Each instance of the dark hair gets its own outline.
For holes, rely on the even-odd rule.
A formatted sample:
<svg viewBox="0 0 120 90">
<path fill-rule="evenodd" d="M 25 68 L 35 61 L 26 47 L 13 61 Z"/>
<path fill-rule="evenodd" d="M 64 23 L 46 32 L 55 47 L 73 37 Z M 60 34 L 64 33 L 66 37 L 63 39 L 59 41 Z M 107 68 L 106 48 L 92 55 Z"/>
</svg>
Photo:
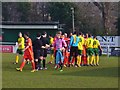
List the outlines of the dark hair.
<svg viewBox="0 0 120 90">
<path fill-rule="evenodd" d="M 73 34 L 77 34 L 76 30 Z"/>
<path fill-rule="evenodd" d="M 44 35 L 48 33 L 44 32 L 41 34 Z"/>
<path fill-rule="evenodd" d="M 62 31 L 58 31 L 57 34 L 62 34 Z"/>
<path fill-rule="evenodd" d="M 62 31 L 58 31 L 57 34 L 62 34 Z"/>
<path fill-rule="evenodd" d="M 24 33 L 24 34 L 29 37 L 30 33 L 29 35 L 29 32 L 28 32 Z"/>
<path fill-rule="evenodd" d="M 96 36 L 93 36 L 93 38 L 96 38 Z"/>
<path fill-rule="evenodd" d="M 50 33 L 49 36 L 52 36 Z"/>
<path fill-rule="evenodd" d="M 88 37 L 91 37 L 93 35 L 89 34 L 88 33 Z"/>
<path fill-rule="evenodd" d="M 80 32 L 79 35 L 82 35 L 82 32 Z"/>
<path fill-rule="evenodd" d="M 41 33 L 37 33 L 37 35 L 35 36 L 40 37 L 41 35 Z"/>
</svg>

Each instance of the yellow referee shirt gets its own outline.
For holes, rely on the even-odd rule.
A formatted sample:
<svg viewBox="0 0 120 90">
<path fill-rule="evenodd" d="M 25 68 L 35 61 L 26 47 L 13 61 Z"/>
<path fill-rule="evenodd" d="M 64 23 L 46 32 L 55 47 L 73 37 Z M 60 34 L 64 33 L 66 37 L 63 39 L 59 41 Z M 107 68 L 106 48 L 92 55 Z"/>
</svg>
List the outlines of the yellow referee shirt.
<svg viewBox="0 0 120 90">
<path fill-rule="evenodd" d="M 55 39 L 51 37 L 50 40 L 50 45 L 52 45 L 54 40 Z"/>
</svg>

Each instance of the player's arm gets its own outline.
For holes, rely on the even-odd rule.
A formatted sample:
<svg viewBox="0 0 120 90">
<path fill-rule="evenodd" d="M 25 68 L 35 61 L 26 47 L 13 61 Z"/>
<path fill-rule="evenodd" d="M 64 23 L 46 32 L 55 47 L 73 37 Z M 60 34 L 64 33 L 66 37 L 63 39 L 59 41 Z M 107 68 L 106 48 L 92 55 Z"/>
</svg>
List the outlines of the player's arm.
<svg viewBox="0 0 120 90">
<path fill-rule="evenodd" d="M 82 40 L 82 45 L 84 45 L 85 41 L 83 37 Z"/>
<path fill-rule="evenodd" d="M 74 38 L 73 39 L 73 35 L 72 37 L 71 35 L 70 42 L 69 46 L 72 46 Z"/>
<path fill-rule="evenodd" d="M 45 47 L 45 45 L 44 47 L 42 41 L 39 41 L 39 44 L 40 48 L 44 49 Z"/>
<path fill-rule="evenodd" d="M 20 43 L 17 44 L 20 46 L 23 44 L 24 40 L 22 38 Z"/>
<path fill-rule="evenodd" d="M 99 41 L 96 43 L 98 43 L 98 47 L 102 52 L 102 49 Z"/>
<path fill-rule="evenodd" d="M 28 41 L 28 45 L 25 47 L 24 52 L 26 50 L 31 46 L 30 41 L 29 39 Z"/>
<path fill-rule="evenodd" d="M 66 44 L 65 40 L 62 39 L 63 47 L 67 47 L 67 42 Z"/>
<path fill-rule="evenodd" d="M 23 45 L 22 44 L 22 42 L 17 45 L 19 46 Z"/>
<path fill-rule="evenodd" d="M 22 38 L 20 43 L 18 43 L 18 46 L 21 46 L 24 42 L 24 38 Z"/>
<path fill-rule="evenodd" d="M 65 49 L 66 46 L 67 48 L 67 45 L 65 41 L 65 40 L 62 39 L 62 48 L 59 49 L 62 51 L 66 50 Z"/>
<path fill-rule="evenodd" d="M 24 51 L 28 49 L 30 45 L 26 46 L 26 48 L 24 50 Z"/>
<path fill-rule="evenodd" d="M 101 46 L 98 46 L 101 51 L 102 51 L 102 50 Z"/>
<path fill-rule="evenodd" d="M 102 52 L 102 49 L 100 45 L 98 47 Z"/>
<path fill-rule="evenodd" d="M 50 47 L 49 42 L 50 41 L 46 40 L 46 46 L 44 47 L 49 48 Z"/>
</svg>

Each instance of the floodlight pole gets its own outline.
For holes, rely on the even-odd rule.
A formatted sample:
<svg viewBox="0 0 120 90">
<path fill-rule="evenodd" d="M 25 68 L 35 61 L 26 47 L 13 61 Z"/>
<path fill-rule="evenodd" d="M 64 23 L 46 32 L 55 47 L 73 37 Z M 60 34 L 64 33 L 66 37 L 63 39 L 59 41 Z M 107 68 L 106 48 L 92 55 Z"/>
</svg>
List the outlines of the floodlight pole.
<svg viewBox="0 0 120 90">
<path fill-rule="evenodd" d="M 73 33 L 75 30 L 74 19 L 74 9 L 75 8 L 71 7 L 72 13 L 72 27 L 73 31 L 72 29 Z"/>
<path fill-rule="evenodd" d="M 107 57 L 109 57 L 109 45 L 108 36 L 108 32 L 107 34 Z"/>
</svg>

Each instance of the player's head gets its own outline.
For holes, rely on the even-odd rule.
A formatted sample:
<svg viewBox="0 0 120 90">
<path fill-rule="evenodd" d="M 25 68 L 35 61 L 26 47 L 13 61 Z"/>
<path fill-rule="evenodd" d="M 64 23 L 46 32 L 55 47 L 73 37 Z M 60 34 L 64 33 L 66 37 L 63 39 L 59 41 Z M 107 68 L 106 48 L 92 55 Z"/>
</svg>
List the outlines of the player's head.
<svg viewBox="0 0 120 90">
<path fill-rule="evenodd" d="M 78 31 L 75 31 L 73 34 L 73 35 L 77 35 L 78 37 L 78 34 L 79 36 Z"/>
<path fill-rule="evenodd" d="M 61 38 L 61 32 L 57 32 L 56 36 L 57 34 L 57 38 Z"/>
<path fill-rule="evenodd" d="M 77 33 L 76 30 L 73 34 L 74 35 L 78 34 Z"/>
<path fill-rule="evenodd" d="M 74 35 L 72 34 L 74 33 L 70 32 L 70 36 Z"/>
<path fill-rule="evenodd" d="M 45 32 L 43 32 L 42 35 L 43 37 L 47 37 L 47 33 Z"/>
<path fill-rule="evenodd" d="M 41 33 L 37 33 L 36 37 L 41 37 Z"/>
<path fill-rule="evenodd" d="M 49 34 L 49 38 L 52 38 L 52 36 L 53 35 Z"/>
<path fill-rule="evenodd" d="M 61 36 L 62 35 L 62 31 L 58 31 L 57 34 L 59 34 Z"/>
<path fill-rule="evenodd" d="M 22 33 L 20 31 L 18 36 L 21 37 L 22 37 Z"/>
<path fill-rule="evenodd" d="M 81 33 L 80 31 L 79 36 L 82 36 L 82 32 Z"/>
<path fill-rule="evenodd" d="M 65 38 L 65 36 L 63 35 L 61 35 L 61 38 Z"/>
<path fill-rule="evenodd" d="M 25 33 L 24 32 L 24 36 L 26 39 L 29 38 L 29 32 Z"/>
<path fill-rule="evenodd" d="M 88 33 L 86 33 L 86 38 L 88 38 Z"/>
<path fill-rule="evenodd" d="M 89 39 L 91 37 L 93 36 L 90 34 L 88 34 Z"/>
<path fill-rule="evenodd" d="M 86 37 L 85 36 L 82 32 L 82 37 Z"/>
<path fill-rule="evenodd" d="M 68 38 L 67 37 L 67 33 L 64 33 L 64 37 Z"/>
<path fill-rule="evenodd" d="M 71 31 L 69 34 L 69 36 L 70 38 L 73 34 Z"/>
<path fill-rule="evenodd" d="M 62 31 L 58 31 L 58 33 L 62 35 Z"/>
<path fill-rule="evenodd" d="M 85 37 L 84 33 L 81 32 L 81 36 L 84 37 Z"/>
<path fill-rule="evenodd" d="M 95 39 L 97 39 L 97 36 L 92 37 Z"/>
</svg>

